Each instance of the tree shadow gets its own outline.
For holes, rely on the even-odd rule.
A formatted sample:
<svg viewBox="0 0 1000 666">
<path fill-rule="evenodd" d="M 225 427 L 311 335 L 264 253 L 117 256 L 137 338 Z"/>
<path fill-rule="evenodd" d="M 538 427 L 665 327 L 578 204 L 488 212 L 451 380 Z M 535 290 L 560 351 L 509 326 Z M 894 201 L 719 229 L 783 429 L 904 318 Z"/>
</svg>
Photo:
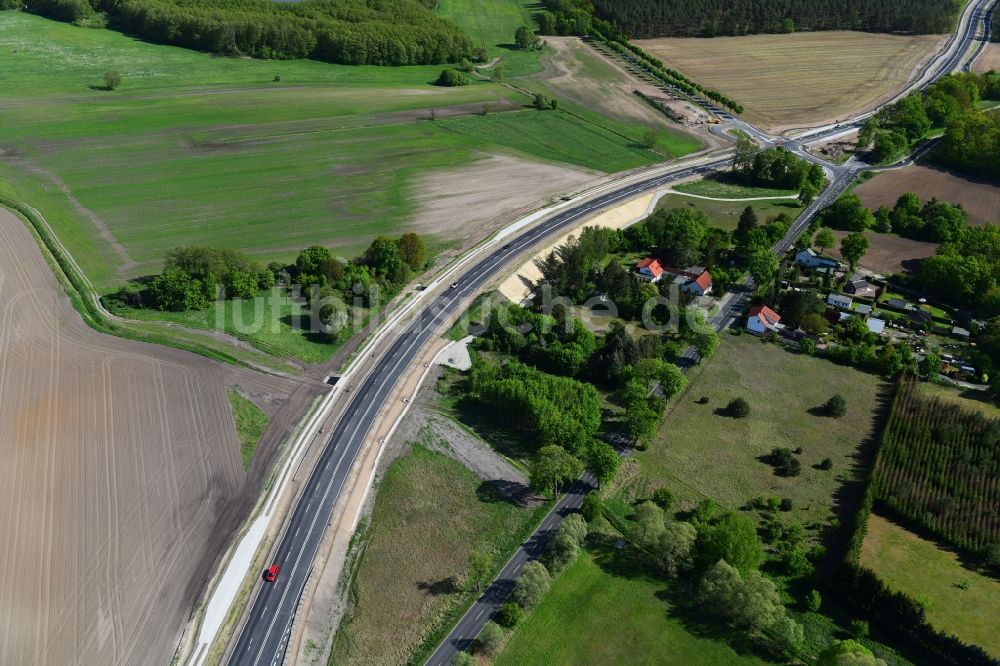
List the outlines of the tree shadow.
<svg viewBox="0 0 1000 666">
<path fill-rule="evenodd" d="M 452 594 L 460 590 L 455 576 L 451 576 L 434 582 L 422 581 L 416 584 L 417 589 L 422 591 L 429 595 L 436 596 L 440 596 Z"/>
<path fill-rule="evenodd" d="M 93 91 L 110 92 L 114 90 L 108 86 L 104 85 L 89 85 L 88 88 Z"/>
<path fill-rule="evenodd" d="M 483 503 L 506 503 L 525 508 L 535 496 L 532 490 L 527 486 L 521 483 L 504 479 L 495 479 L 482 482 L 476 489 L 477 498 Z"/>
</svg>

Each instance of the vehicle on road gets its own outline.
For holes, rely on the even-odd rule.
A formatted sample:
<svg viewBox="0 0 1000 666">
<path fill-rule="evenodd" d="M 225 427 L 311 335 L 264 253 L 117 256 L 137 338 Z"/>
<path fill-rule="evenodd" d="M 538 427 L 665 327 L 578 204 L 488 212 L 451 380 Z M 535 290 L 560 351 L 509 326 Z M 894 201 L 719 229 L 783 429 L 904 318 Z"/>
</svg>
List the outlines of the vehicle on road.
<svg viewBox="0 0 1000 666">
<path fill-rule="evenodd" d="M 457 282 L 450 284 L 450 289 L 455 289 L 458 287 L 458 283 Z"/>
<path fill-rule="evenodd" d="M 503 250 L 507 250 L 510 248 L 510 244 L 508 243 L 509 244 L 504 244 L 501 249 Z"/>
<path fill-rule="evenodd" d="M 269 568 L 264 570 L 263 575 L 263 580 L 268 583 L 273 583 L 276 579 L 279 572 L 279 566 L 275 563 L 270 566 Z"/>
</svg>

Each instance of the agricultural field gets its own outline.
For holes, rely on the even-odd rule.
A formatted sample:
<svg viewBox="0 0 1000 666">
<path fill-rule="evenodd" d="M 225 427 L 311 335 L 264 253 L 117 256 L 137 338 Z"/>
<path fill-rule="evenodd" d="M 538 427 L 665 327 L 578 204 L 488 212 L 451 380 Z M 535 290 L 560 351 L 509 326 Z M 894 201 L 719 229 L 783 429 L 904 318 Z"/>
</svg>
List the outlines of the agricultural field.
<svg viewBox="0 0 1000 666">
<path fill-rule="evenodd" d="M 833 496 L 844 482 L 856 478 L 856 453 L 860 443 L 872 434 L 874 412 L 879 403 L 880 380 L 872 375 L 802 354 L 793 353 L 748 334 L 738 336 L 724 335 L 715 357 L 692 372 L 687 390 L 668 405 L 667 415 L 659 433 L 646 451 L 640 451 L 624 464 L 615 485 L 605 494 L 620 499 L 649 496 L 656 487 L 665 486 L 674 492 L 682 509 L 710 497 L 726 508 L 740 508 L 756 497 L 790 498 L 795 506 L 790 516 L 804 525 L 827 522 L 832 516 Z M 770 465 L 759 459 L 776 447 L 802 448 L 800 476 L 789 478 L 778 476 Z M 839 420 L 811 412 L 836 393 L 846 397 L 848 414 Z M 750 416 L 738 420 L 718 413 L 735 397 L 743 397 L 750 404 Z M 814 468 L 825 458 L 832 459 L 832 471 Z"/>
<path fill-rule="evenodd" d="M 179 635 L 218 556 L 249 507 L 246 500 L 266 469 L 263 459 L 246 474 L 226 389 L 240 385 L 280 425 L 279 405 L 288 404 L 293 411 L 305 407 L 292 397 L 295 383 L 216 363 L 190 353 L 102 335 L 85 326 L 70 304 L 23 220 L 0 208 L 0 296 L 5 304 L 0 323 L 0 355 L 5 361 L 0 383 L 0 442 L 4 463 L 0 471 L 0 518 L 4 525 L 5 584 L 0 592 L 0 608 L 13 609 L 0 624 L 0 662 L 14 664 L 85 663 L 169 663 Z"/>
<path fill-rule="evenodd" d="M 405 664 L 430 633 L 458 620 L 453 615 L 473 599 L 475 589 L 467 586 L 472 554 L 476 552 L 489 555 L 491 568 L 498 571 L 514 549 L 541 518 L 537 511 L 481 494 L 482 479 L 450 458 L 416 444 L 409 453 L 393 462 L 380 483 L 362 555 L 351 588 L 351 606 L 336 636 L 330 664 Z"/>
<path fill-rule="evenodd" d="M 773 131 L 838 120 L 874 106 L 887 99 L 904 86 L 916 69 L 943 46 L 946 37 L 942 35 L 906 36 L 837 31 L 713 38 L 666 38 L 635 41 L 637 45 L 703 85 L 717 89 L 746 107 L 745 118 Z"/>
<path fill-rule="evenodd" d="M 985 392 L 969 390 L 960 392 L 958 389 L 929 382 L 924 382 L 919 385 L 920 394 L 930 398 L 953 403 L 963 409 L 979 411 L 984 416 L 988 418 L 1000 418 L 1000 409 Z"/>
<path fill-rule="evenodd" d="M 522 107 L 528 99 L 509 88 L 483 81 L 452 89 L 431 86 L 441 67 L 351 67 L 308 61 L 260 61 L 225 59 L 177 48 L 147 44 L 107 30 L 81 28 L 18 12 L 1 12 L 0 46 L 15 66 L 0 70 L 0 82 L 9 92 L 0 108 L 5 137 L 0 156 L 0 178 L 17 196 L 40 209 L 101 292 L 111 291 L 124 280 L 157 271 L 166 250 L 181 243 L 244 249 L 263 261 L 291 259 L 305 245 L 321 243 L 348 257 L 358 253 L 376 235 L 420 228 L 438 250 L 473 238 L 492 212 L 463 208 L 463 168 L 499 155 L 518 167 L 499 171 L 492 191 L 500 211 L 519 208 L 594 179 L 596 173 L 650 164 L 663 157 L 635 146 L 642 129 L 620 132 L 568 114 L 524 112 L 501 121 L 496 113 Z M 114 67 L 122 73 L 123 85 L 113 93 L 100 89 L 102 71 Z M 450 216 L 424 212 L 422 202 L 456 197 Z M 553 155 L 547 142 L 554 134 L 569 145 Z M 553 182 L 547 179 L 553 160 L 564 160 Z M 475 193 L 483 188 L 475 174 L 468 187 Z M 446 172 L 451 178 L 428 178 Z M 445 216 L 448 224 L 433 228 Z"/>
<path fill-rule="evenodd" d="M 987 72 L 993 70 L 1000 70 L 1000 43 L 990 43 L 984 50 L 973 66 L 973 71 L 980 73 Z"/>
<path fill-rule="evenodd" d="M 687 196 L 679 191 L 662 196 L 657 205 L 657 209 L 692 208 L 705 212 L 712 226 L 731 231 L 736 228 L 740 215 L 748 204 L 752 206 L 761 224 L 785 212 L 794 219 L 802 209 L 796 198 L 748 201 L 728 201 L 699 198 L 710 195 Z"/>
<path fill-rule="evenodd" d="M 884 275 L 901 272 L 914 271 L 922 260 L 935 254 L 937 247 L 935 243 L 915 240 L 892 234 L 880 233 L 869 230 L 864 232 L 870 243 L 870 247 L 859 262 L 860 266 Z M 833 257 L 841 258 L 839 246 L 841 239 L 850 232 L 841 230 L 833 230 L 836 241 L 835 247 L 825 249 L 825 253 Z"/>
<path fill-rule="evenodd" d="M 937 629 L 982 647 L 995 657 L 1000 657 L 1000 637 L 997 633 L 995 620 L 1000 614 L 1000 579 L 968 567 L 954 550 L 924 539 L 876 514 L 869 517 L 860 563 L 873 571 L 892 589 L 902 592 L 924 604 L 927 621 Z"/>
<path fill-rule="evenodd" d="M 632 566 L 615 566 L 615 553 L 601 550 L 587 550 L 554 580 L 551 588 L 539 605 L 516 628 L 504 650 L 494 662 L 499 666 L 542 663 L 557 665 L 675 665 L 679 666 L 758 665 L 768 663 L 754 656 L 736 652 L 724 642 L 688 629 L 683 620 L 670 614 L 668 605 L 663 599 L 664 581 Z"/>
<path fill-rule="evenodd" d="M 970 224 L 979 225 L 990 223 L 1000 224 L 1000 186 L 976 179 L 965 177 L 947 170 L 919 165 L 914 165 L 901 169 L 881 173 L 854 188 L 853 193 L 857 194 L 868 208 L 874 210 L 883 205 L 892 208 L 900 195 L 906 192 L 916 193 L 923 202 L 933 198 L 953 204 L 961 204 L 968 214 Z"/>
<path fill-rule="evenodd" d="M 1000 420 L 985 416 L 980 410 L 959 410 L 952 401 L 941 401 L 923 396 L 913 380 L 906 380 L 901 383 L 883 435 L 872 478 L 875 497 L 899 515 L 918 523 L 955 546 L 972 553 L 981 553 L 1000 541 L 1000 518 L 996 511 L 1000 498 L 1000 463 L 993 456 L 1000 441 Z"/>
</svg>

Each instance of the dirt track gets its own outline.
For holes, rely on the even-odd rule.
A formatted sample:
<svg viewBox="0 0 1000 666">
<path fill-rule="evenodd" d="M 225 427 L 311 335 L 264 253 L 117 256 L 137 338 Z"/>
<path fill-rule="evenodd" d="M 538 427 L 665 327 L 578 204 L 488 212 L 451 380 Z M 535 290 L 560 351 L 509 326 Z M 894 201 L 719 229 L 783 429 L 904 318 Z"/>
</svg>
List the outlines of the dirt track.
<svg viewBox="0 0 1000 666">
<path fill-rule="evenodd" d="M 4 583 L 0 592 L 0 664 L 167 664 L 180 632 L 217 557 L 248 508 L 263 475 L 255 472 L 250 483 L 242 465 L 226 392 L 226 386 L 240 384 L 273 417 L 263 445 L 272 451 L 297 412 L 310 398 L 308 385 L 224 366 L 189 353 L 101 335 L 86 327 L 68 302 L 22 221 L 0 208 L 0 454 L 0 518 Z"/>
</svg>

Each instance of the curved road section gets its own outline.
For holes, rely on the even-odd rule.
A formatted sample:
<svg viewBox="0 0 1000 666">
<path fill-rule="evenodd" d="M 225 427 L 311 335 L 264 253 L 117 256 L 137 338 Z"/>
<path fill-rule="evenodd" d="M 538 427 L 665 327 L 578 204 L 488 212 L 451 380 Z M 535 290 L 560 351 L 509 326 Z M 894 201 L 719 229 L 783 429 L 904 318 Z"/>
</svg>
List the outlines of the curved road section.
<svg viewBox="0 0 1000 666">
<path fill-rule="evenodd" d="M 273 560 L 280 568 L 276 582 L 261 584 L 227 663 L 241 665 L 282 664 L 298 604 L 336 501 L 381 407 L 386 403 L 402 371 L 413 362 L 419 351 L 449 318 L 456 315 L 464 300 L 478 292 L 513 256 L 534 246 L 539 240 L 619 202 L 676 181 L 725 168 L 730 160 L 726 158 L 637 182 L 564 211 L 510 241 L 506 248 L 494 251 L 459 278 L 453 287 L 436 296 L 405 329 L 356 389 L 343 418 L 332 431 L 281 535 Z M 593 481 L 584 476 L 565 495 L 532 538 L 515 555 L 498 578 L 502 585 L 488 588 L 489 599 L 479 612 L 467 614 L 432 658 L 433 664 L 446 664 L 452 655 L 473 639 L 492 614 L 489 609 L 508 594 L 510 582 L 525 561 L 536 556 L 565 513 L 576 508 Z M 837 167 L 832 185 L 801 215 L 787 237 L 776 246 L 777 250 L 787 249 L 812 216 L 847 188 L 860 167 Z M 951 54 L 937 67 L 932 80 L 958 68 L 993 0 L 973 1 L 973 18 L 966 22 Z M 726 300 L 726 320 L 741 300 L 737 297 Z M 751 134 L 761 134 L 755 127 Z M 736 123 L 749 129 L 741 120 Z"/>
</svg>

